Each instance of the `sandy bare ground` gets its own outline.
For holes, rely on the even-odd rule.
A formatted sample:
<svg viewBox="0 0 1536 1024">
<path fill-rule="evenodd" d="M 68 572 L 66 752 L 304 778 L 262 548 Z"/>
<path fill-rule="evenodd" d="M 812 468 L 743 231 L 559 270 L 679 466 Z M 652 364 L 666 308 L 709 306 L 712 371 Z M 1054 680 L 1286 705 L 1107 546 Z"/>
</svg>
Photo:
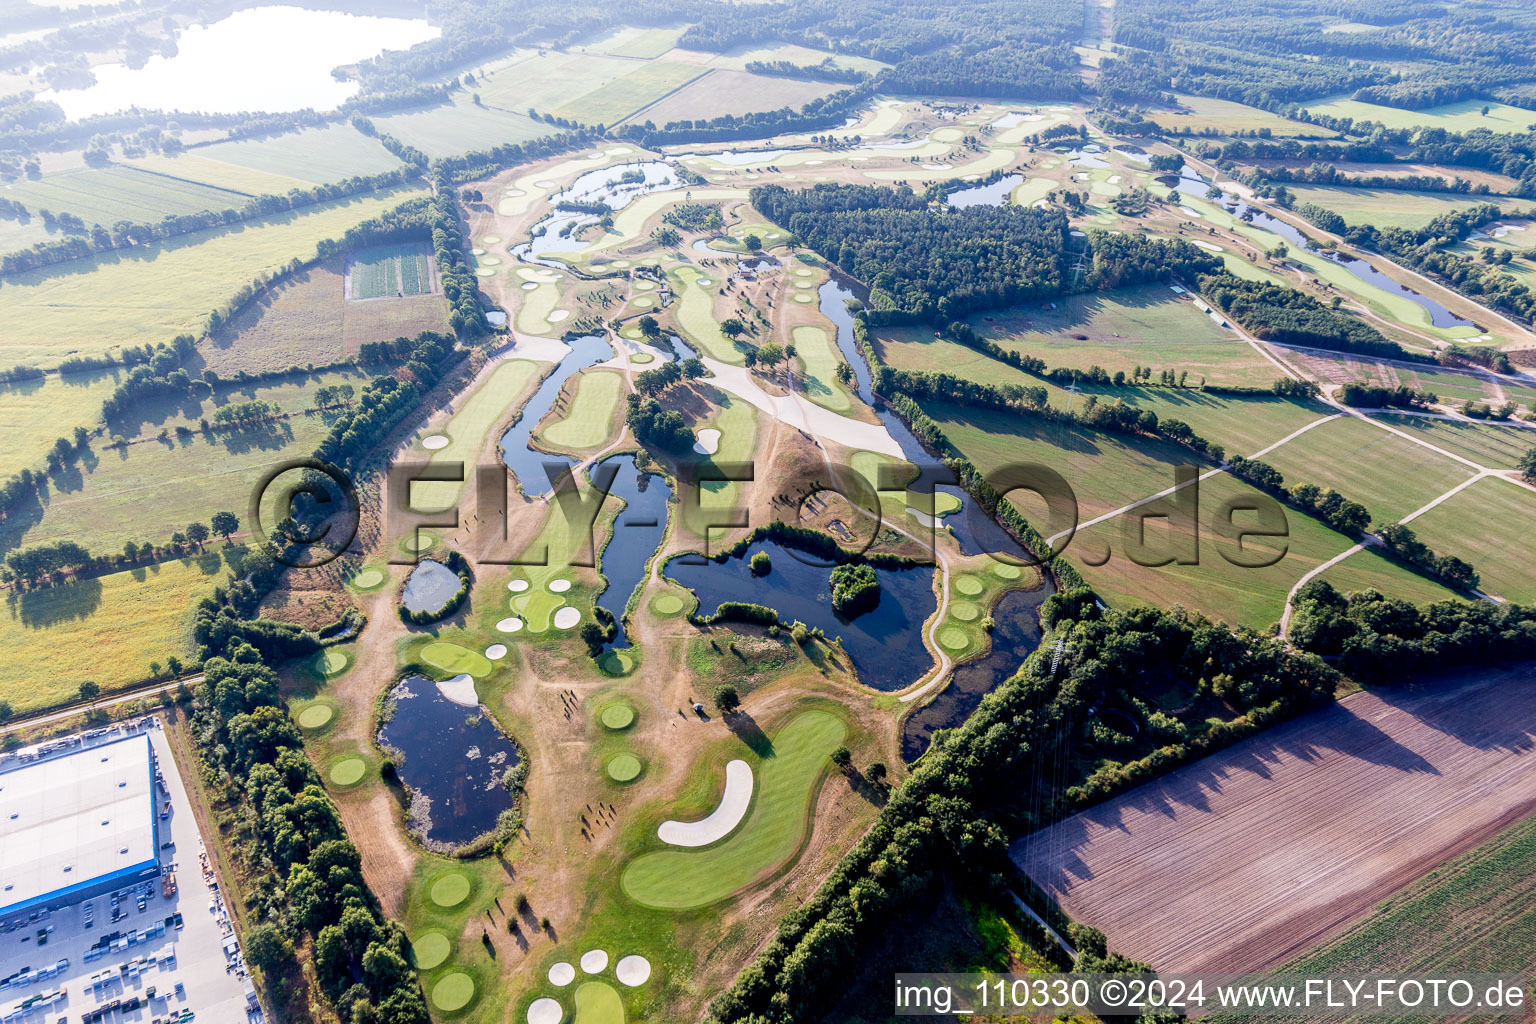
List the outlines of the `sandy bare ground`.
<svg viewBox="0 0 1536 1024">
<path fill-rule="evenodd" d="M 1103 928 L 1114 948 L 1165 971 L 1247 971 L 1278 965 L 1357 921 L 1383 898 L 1536 808 L 1536 671 L 1524 668 L 1462 675 L 1435 684 L 1392 687 L 1356 694 L 1013 843 L 1013 860 L 1078 920 Z"/>
</svg>

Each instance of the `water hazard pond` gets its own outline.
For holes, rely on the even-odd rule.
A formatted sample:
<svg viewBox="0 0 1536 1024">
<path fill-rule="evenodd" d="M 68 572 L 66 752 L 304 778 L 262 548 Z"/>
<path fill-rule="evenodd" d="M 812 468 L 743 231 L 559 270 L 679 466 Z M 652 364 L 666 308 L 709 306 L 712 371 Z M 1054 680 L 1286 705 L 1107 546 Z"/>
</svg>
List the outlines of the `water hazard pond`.
<svg viewBox="0 0 1536 1024">
<path fill-rule="evenodd" d="M 443 563 L 430 559 L 422 559 L 412 571 L 402 591 L 401 602 L 408 611 L 424 613 L 436 611 L 444 606 L 458 591 L 462 583 L 459 575 Z"/>
<path fill-rule="evenodd" d="M 378 743 L 393 756 L 401 783 L 412 792 L 409 829 L 430 846 L 458 847 L 495 828 L 500 815 L 514 806 L 514 796 L 501 781 L 508 770 L 520 762 L 519 749 L 480 708 L 451 701 L 433 681 L 419 675 L 408 675 L 389 693 L 387 720 L 378 733 Z"/>
</svg>

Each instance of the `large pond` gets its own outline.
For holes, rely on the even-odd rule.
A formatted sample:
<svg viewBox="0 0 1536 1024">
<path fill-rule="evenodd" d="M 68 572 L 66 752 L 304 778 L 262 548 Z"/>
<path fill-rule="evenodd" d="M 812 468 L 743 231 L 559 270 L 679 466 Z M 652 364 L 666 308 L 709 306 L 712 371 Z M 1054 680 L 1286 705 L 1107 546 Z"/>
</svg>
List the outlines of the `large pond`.
<svg viewBox="0 0 1536 1024">
<path fill-rule="evenodd" d="M 851 619 L 836 612 L 831 605 L 829 566 L 807 564 L 815 557 L 790 550 L 772 540 L 751 544 L 743 555 L 720 562 L 683 554 L 667 561 L 665 576 L 694 591 L 700 601 L 702 614 L 712 614 L 724 601 L 751 602 L 776 609 L 785 625 L 797 619 L 811 626 L 820 626 L 829 637 L 839 637 L 861 680 L 875 689 L 898 690 L 919 679 L 933 664 L 922 638 L 922 624 L 937 609 L 932 567 L 922 566 L 897 570 L 877 569 L 882 593 L 874 609 Z M 747 563 L 760 550 L 769 553 L 773 569 L 765 576 L 755 576 Z"/>
<path fill-rule="evenodd" d="M 1003 176 L 996 181 L 988 184 L 982 184 L 958 190 L 948 195 L 947 202 L 951 208 L 960 209 L 983 205 L 998 206 L 1006 204 L 1013 189 L 1024 181 L 1022 174 L 1011 174 Z"/>
<path fill-rule="evenodd" d="M 615 648 L 632 646 L 623 626 L 623 613 L 630 597 L 643 578 L 647 562 L 660 544 L 665 534 L 671 489 L 663 476 L 643 472 L 637 468 L 633 454 L 622 454 L 603 461 L 593 472 L 602 472 L 604 466 L 615 466 L 617 470 L 609 494 L 624 499 L 626 506 L 617 519 L 613 537 L 602 553 L 601 566 L 608 585 L 595 603 L 612 614 L 619 631 L 612 643 Z"/>
<path fill-rule="evenodd" d="M 549 197 L 553 212 L 533 226 L 531 239 L 512 248 L 511 253 L 527 262 L 568 270 L 568 264 L 545 258 L 545 253 L 567 253 L 581 249 L 585 245 L 570 236 L 601 219 L 598 214 L 557 209 L 560 203 L 604 203 L 615 213 L 643 195 L 682 188 L 684 183 L 673 165 L 663 161 L 646 161 L 599 168 L 582 174 L 566 189 Z M 631 181 L 622 180 L 626 174 L 639 179 Z"/>
<path fill-rule="evenodd" d="M 569 340 L 570 350 L 525 405 L 518 421 L 503 434 L 500 443 L 503 460 L 515 475 L 524 494 L 530 497 L 541 496 L 551 488 L 549 472 L 552 468 L 557 479 L 575 463 L 569 457 L 539 452 L 529 445 L 530 435 L 539 422 L 551 409 L 568 378 L 583 369 L 614 358 L 615 352 L 607 339 L 597 335 L 588 335 Z"/>
<path fill-rule="evenodd" d="M 458 591 L 462 583 L 459 575 L 443 563 L 430 559 L 422 559 L 413 570 L 404 585 L 401 598 L 402 604 L 408 611 L 420 613 L 436 611 L 444 606 Z"/>
<path fill-rule="evenodd" d="M 409 675 L 391 691 L 392 717 L 379 731 L 379 745 L 392 752 L 400 781 L 412 791 L 411 829 L 431 844 L 463 845 L 495 827 L 499 815 L 513 807 L 514 797 L 502 782 L 504 774 L 520 760 L 518 748 L 479 707 L 469 708 L 448 699 L 435 682 L 419 675 Z"/>
<path fill-rule="evenodd" d="M 174 57 L 154 56 L 139 70 L 120 63 L 95 67 L 96 85 L 83 89 L 41 93 L 39 99 L 56 101 L 71 120 L 112 113 L 132 107 L 226 114 L 250 111 L 332 110 L 357 93 L 358 83 L 333 78 L 332 68 L 367 60 L 386 50 L 402 50 L 437 37 L 441 31 L 423 20 L 366 16 L 288 6 L 267 6 L 240 10 L 212 24 L 190 26 L 178 35 Z"/>
</svg>

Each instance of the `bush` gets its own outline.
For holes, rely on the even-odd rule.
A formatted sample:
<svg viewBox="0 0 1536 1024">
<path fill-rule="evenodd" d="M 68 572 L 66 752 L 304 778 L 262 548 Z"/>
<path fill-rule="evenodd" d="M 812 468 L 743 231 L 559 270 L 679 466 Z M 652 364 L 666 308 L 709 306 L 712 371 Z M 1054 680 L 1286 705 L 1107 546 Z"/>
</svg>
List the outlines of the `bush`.
<svg viewBox="0 0 1536 1024">
<path fill-rule="evenodd" d="M 830 580 L 833 609 L 848 618 L 870 610 L 878 603 L 880 595 L 880 584 L 875 570 L 867 564 L 845 564 L 832 569 Z"/>
<path fill-rule="evenodd" d="M 760 551 L 752 556 L 750 560 L 750 569 L 753 575 L 762 576 L 766 575 L 770 572 L 772 567 L 770 555 L 765 551 Z"/>
</svg>

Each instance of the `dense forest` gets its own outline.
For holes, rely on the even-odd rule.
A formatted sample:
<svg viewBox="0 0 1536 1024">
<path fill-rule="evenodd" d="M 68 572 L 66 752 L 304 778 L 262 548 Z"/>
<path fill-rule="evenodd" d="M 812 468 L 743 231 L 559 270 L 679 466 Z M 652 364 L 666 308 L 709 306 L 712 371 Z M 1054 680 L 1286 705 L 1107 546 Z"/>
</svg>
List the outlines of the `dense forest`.
<svg viewBox="0 0 1536 1024">
<path fill-rule="evenodd" d="M 1379 357 L 1432 362 L 1431 358 L 1407 351 L 1373 327 L 1348 314 L 1329 308 L 1311 296 L 1287 286 L 1243 279 L 1224 271 L 1199 278 L 1199 289 L 1212 304 L 1257 337 L 1283 344 L 1313 347 Z"/>
</svg>

